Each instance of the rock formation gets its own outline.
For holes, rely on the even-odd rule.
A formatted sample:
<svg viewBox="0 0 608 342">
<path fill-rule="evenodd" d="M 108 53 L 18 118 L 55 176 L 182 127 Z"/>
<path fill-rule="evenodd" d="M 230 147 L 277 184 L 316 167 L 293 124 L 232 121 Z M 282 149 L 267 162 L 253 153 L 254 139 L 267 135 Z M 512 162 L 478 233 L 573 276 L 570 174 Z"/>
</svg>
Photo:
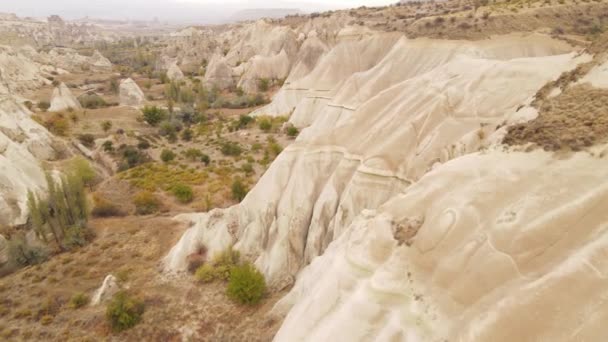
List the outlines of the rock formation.
<svg viewBox="0 0 608 342">
<path fill-rule="evenodd" d="M 137 84 L 137 83 L 130 78 L 121 81 L 119 91 L 120 105 L 129 106 L 142 106 L 145 100 L 145 96 L 143 92 Z"/>
<path fill-rule="evenodd" d="M 590 299 L 601 294 L 608 265 L 602 259 L 604 215 L 598 204 L 608 199 L 601 185 L 606 172 L 584 172 L 584 181 L 568 176 L 575 167 L 596 171 L 604 161 L 583 152 L 559 164 L 549 152 L 526 153 L 506 150 L 500 143 L 508 125 L 522 120 L 524 113 L 519 111 L 547 83 L 592 58 L 565 44 L 542 34 L 508 35 L 472 42 L 421 39 L 411 40 L 394 33 L 374 33 L 344 29 L 331 49 L 317 48 L 309 73 L 300 71 L 259 114 L 284 115 L 293 111 L 290 122 L 303 129 L 295 144 L 285 149 L 239 206 L 177 217 L 193 224 L 164 260 L 170 271 L 186 270 L 186 257 L 203 244 L 211 254 L 233 245 L 257 264 L 273 289 L 295 283 L 295 287 L 273 310 L 286 317 L 275 341 L 334 340 L 440 340 L 453 337 L 462 340 L 520 340 L 526 335 L 542 340 L 559 340 L 562 336 L 594 337 L 601 320 L 595 318 L 582 327 L 576 317 L 585 317 Z M 574 282 L 579 290 L 566 294 L 568 302 L 583 301 L 564 313 L 553 300 L 563 287 Z M 543 309 L 554 328 L 540 322 L 531 307 Z M 583 230 L 572 230 L 575 220 Z"/>
<path fill-rule="evenodd" d="M 69 88 L 64 84 L 66 83 L 62 83 L 54 89 L 53 92 L 50 104 L 51 104 L 49 111 L 62 111 L 70 109 L 80 109 L 82 108 L 80 103 L 77 99 L 71 92 Z"/>
<path fill-rule="evenodd" d="M 102 284 L 95 292 L 92 297 L 91 301 L 91 305 L 98 305 L 103 303 L 111 299 L 113 295 L 117 293 L 121 289 L 118 283 L 118 279 L 112 275 L 107 275 Z"/>
<path fill-rule="evenodd" d="M 172 63 L 168 69 L 167 72 L 167 76 L 170 80 L 174 81 L 178 81 L 183 79 L 184 78 L 184 74 L 183 73 L 177 64 L 178 63 Z"/>
</svg>

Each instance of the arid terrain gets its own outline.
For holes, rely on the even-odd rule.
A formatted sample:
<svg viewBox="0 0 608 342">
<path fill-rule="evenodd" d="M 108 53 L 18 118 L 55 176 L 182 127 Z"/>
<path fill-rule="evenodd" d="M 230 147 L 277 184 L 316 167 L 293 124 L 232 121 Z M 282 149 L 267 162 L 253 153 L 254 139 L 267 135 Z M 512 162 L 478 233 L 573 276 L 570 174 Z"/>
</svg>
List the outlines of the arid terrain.
<svg viewBox="0 0 608 342">
<path fill-rule="evenodd" d="M 601 341 L 608 334 L 606 298 L 608 197 L 608 3 L 604 1 L 449 1 L 407 2 L 384 7 L 366 7 L 212 26 L 186 26 L 89 20 L 68 21 L 54 15 L 45 20 L 2 14 L 0 20 L 0 341 Z"/>
</svg>

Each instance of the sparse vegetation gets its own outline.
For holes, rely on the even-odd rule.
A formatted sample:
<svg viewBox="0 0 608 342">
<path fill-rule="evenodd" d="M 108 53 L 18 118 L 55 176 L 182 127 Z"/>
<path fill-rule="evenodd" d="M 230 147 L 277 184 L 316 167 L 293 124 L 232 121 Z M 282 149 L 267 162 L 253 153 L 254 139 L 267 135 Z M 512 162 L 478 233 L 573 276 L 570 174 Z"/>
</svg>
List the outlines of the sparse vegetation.
<svg viewBox="0 0 608 342">
<path fill-rule="evenodd" d="M 254 305 L 260 302 L 264 295 L 266 290 L 266 286 L 264 276 L 250 263 L 247 262 L 243 264 L 233 267 L 231 271 L 227 289 L 227 294 L 229 298 L 238 303 L 249 305 Z"/>
<path fill-rule="evenodd" d="M 172 151 L 166 149 L 162 151 L 160 157 L 163 162 L 168 163 L 172 161 L 176 158 L 176 154 Z"/>
<path fill-rule="evenodd" d="M 144 302 L 134 297 L 123 291 L 116 294 L 106 308 L 106 318 L 111 328 L 115 332 L 120 332 L 131 328 L 140 322 L 145 309 Z"/>
<path fill-rule="evenodd" d="M 248 190 L 245 185 L 240 178 L 236 178 L 232 184 L 231 189 L 233 199 L 234 199 L 240 202 L 244 199 L 248 192 Z"/>
<path fill-rule="evenodd" d="M 88 296 L 84 293 L 77 293 L 71 297 L 69 303 L 69 307 L 73 309 L 77 309 L 82 307 L 88 304 L 90 300 Z"/>
<path fill-rule="evenodd" d="M 142 191 L 135 195 L 133 202 L 136 208 L 136 213 L 139 215 L 147 215 L 152 214 L 158 211 L 161 207 L 161 203 L 159 199 L 152 193 L 148 191 Z"/>
<path fill-rule="evenodd" d="M 172 191 L 173 195 L 177 198 L 179 202 L 184 203 L 184 204 L 192 202 L 194 194 L 193 193 L 192 187 L 189 186 L 184 184 L 177 184 L 173 187 Z"/>
<path fill-rule="evenodd" d="M 144 120 L 146 122 L 152 126 L 156 126 L 157 125 L 166 118 L 167 115 L 165 110 L 162 109 L 156 106 L 147 106 L 142 109 Z"/>
</svg>

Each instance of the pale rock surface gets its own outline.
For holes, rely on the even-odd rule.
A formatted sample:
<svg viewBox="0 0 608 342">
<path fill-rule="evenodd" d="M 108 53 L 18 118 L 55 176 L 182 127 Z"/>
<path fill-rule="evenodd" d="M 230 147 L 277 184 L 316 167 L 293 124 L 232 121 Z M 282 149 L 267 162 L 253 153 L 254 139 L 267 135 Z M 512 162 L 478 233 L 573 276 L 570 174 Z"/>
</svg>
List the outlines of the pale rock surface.
<svg viewBox="0 0 608 342">
<path fill-rule="evenodd" d="M 7 263 L 9 259 L 9 249 L 8 242 L 4 236 L 0 235 L 0 266 L 1 266 Z"/>
<path fill-rule="evenodd" d="M 597 88 L 604 88 L 604 89 L 608 88 L 608 60 L 603 63 L 595 66 L 583 77 L 577 82 L 580 84 L 585 83 L 589 83 L 593 86 Z"/>
<path fill-rule="evenodd" d="M 538 150 L 532 153 L 521 153 L 494 151 L 460 157 L 428 173 L 415 184 L 374 211 L 364 211 L 326 251 L 301 273 L 295 287 L 274 309 L 284 312 L 291 308 L 274 341 L 368 340 L 433 341 L 448 338 L 458 341 L 592 341 L 601 340 L 608 308 L 596 299 L 605 296 L 608 270 L 605 253 L 608 246 L 607 213 L 599 204 L 608 200 L 608 171 L 603 167 L 605 160 L 581 152 L 558 164 L 551 154 Z M 424 221 L 410 246 L 398 243 L 393 234 L 394 227 L 412 217 L 423 217 Z"/>
<path fill-rule="evenodd" d="M 143 92 L 136 82 L 130 78 L 121 81 L 119 88 L 119 97 L 120 105 L 127 106 L 140 106 L 144 104 L 145 100 L 145 96 Z"/>
<path fill-rule="evenodd" d="M 174 63 L 172 64 L 171 64 L 167 71 L 167 77 L 171 80 L 176 81 L 181 80 L 185 77 L 183 73 L 177 64 L 178 63 Z"/>
<path fill-rule="evenodd" d="M 65 83 L 61 83 L 59 86 L 55 87 L 52 94 L 50 106 L 49 111 L 62 111 L 70 109 L 78 110 L 82 108 L 81 104 L 78 100 L 72 93 Z"/>
<path fill-rule="evenodd" d="M 265 57 L 257 55 L 250 59 L 246 70 L 242 75 L 238 84 L 245 92 L 254 93 L 258 90 L 258 81 L 261 79 L 277 80 L 284 79 L 288 76 L 290 69 L 290 61 L 285 50 L 281 50 L 281 52 L 273 56 Z"/>
<path fill-rule="evenodd" d="M 91 58 L 91 62 L 93 66 L 97 68 L 102 69 L 110 70 L 112 67 L 112 63 L 97 50 L 95 50 L 94 53 Z"/>
<path fill-rule="evenodd" d="M 92 297 L 91 305 L 95 306 L 106 302 L 111 299 L 113 295 L 117 293 L 120 289 L 119 282 L 118 284 L 118 279 L 114 276 L 110 274 L 106 276 L 101 286 L 95 292 Z"/>
<path fill-rule="evenodd" d="M 376 42 L 365 40 L 336 46 L 337 52 L 330 51 L 306 79 L 311 84 L 318 83 L 330 97 L 317 104 L 303 100 L 294 111 L 308 113 L 310 125 L 298 140 L 281 154 L 240 205 L 224 210 L 213 211 L 208 214 L 181 216 L 195 223 L 166 258 L 167 267 L 176 270 L 185 270 L 185 258 L 202 242 L 212 254 L 231 243 L 253 259 L 273 286 L 290 282 L 301 268 L 324 251 L 328 244 L 341 235 L 358 213 L 367 208 L 376 208 L 425 174 L 434 165 L 477 150 L 481 145 L 477 133 L 481 124 L 498 124 L 546 83 L 582 62 L 573 53 L 552 55 L 557 52 L 565 52 L 561 45 L 546 38 L 545 49 L 530 50 L 523 44 L 495 42 L 503 47 L 503 56 L 495 48 L 486 58 L 478 57 L 480 52 L 474 49 L 470 56 L 462 55 L 459 43 L 436 41 L 409 50 L 416 56 L 426 55 L 420 48 L 427 48 L 427 58 L 412 59 L 413 65 L 398 65 L 407 70 L 387 80 L 366 79 L 353 94 L 352 107 L 331 105 L 352 87 L 340 79 L 351 74 L 368 70 L 397 54 L 382 50 L 395 44 L 399 38 L 381 34 Z M 332 66 L 324 59 L 333 59 L 358 46 L 361 41 L 368 47 L 361 55 L 362 64 Z M 367 101 L 356 101 L 359 94 L 370 97 Z M 324 111 L 328 114 L 321 116 L 314 115 Z"/>
<path fill-rule="evenodd" d="M 40 191 L 46 188 L 45 176 L 40 164 L 40 160 L 48 160 L 54 157 L 55 152 L 51 146 L 52 139 L 47 130 L 30 118 L 30 114 L 23 105 L 17 104 L 13 98 L 0 96 L 0 224 L 7 225 L 14 225 L 25 224 L 27 217 L 27 191 Z"/>
</svg>

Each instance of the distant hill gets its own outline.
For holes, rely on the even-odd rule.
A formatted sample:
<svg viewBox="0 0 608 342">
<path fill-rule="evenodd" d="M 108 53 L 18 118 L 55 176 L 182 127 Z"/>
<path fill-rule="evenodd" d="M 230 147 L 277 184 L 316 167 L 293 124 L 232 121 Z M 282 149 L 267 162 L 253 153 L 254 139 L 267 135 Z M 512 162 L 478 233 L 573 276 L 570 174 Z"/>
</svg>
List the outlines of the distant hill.
<svg viewBox="0 0 608 342">
<path fill-rule="evenodd" d="M 230 17 L 230 21 L 240 21 L 255 20 L 263 18 L 282 18 L 288 15 L 303 14 L 304 12 L 299 9 L 295 8 L 257 8 L 253 9 L 247 9 L 236 12 Z"/>
</svg>

